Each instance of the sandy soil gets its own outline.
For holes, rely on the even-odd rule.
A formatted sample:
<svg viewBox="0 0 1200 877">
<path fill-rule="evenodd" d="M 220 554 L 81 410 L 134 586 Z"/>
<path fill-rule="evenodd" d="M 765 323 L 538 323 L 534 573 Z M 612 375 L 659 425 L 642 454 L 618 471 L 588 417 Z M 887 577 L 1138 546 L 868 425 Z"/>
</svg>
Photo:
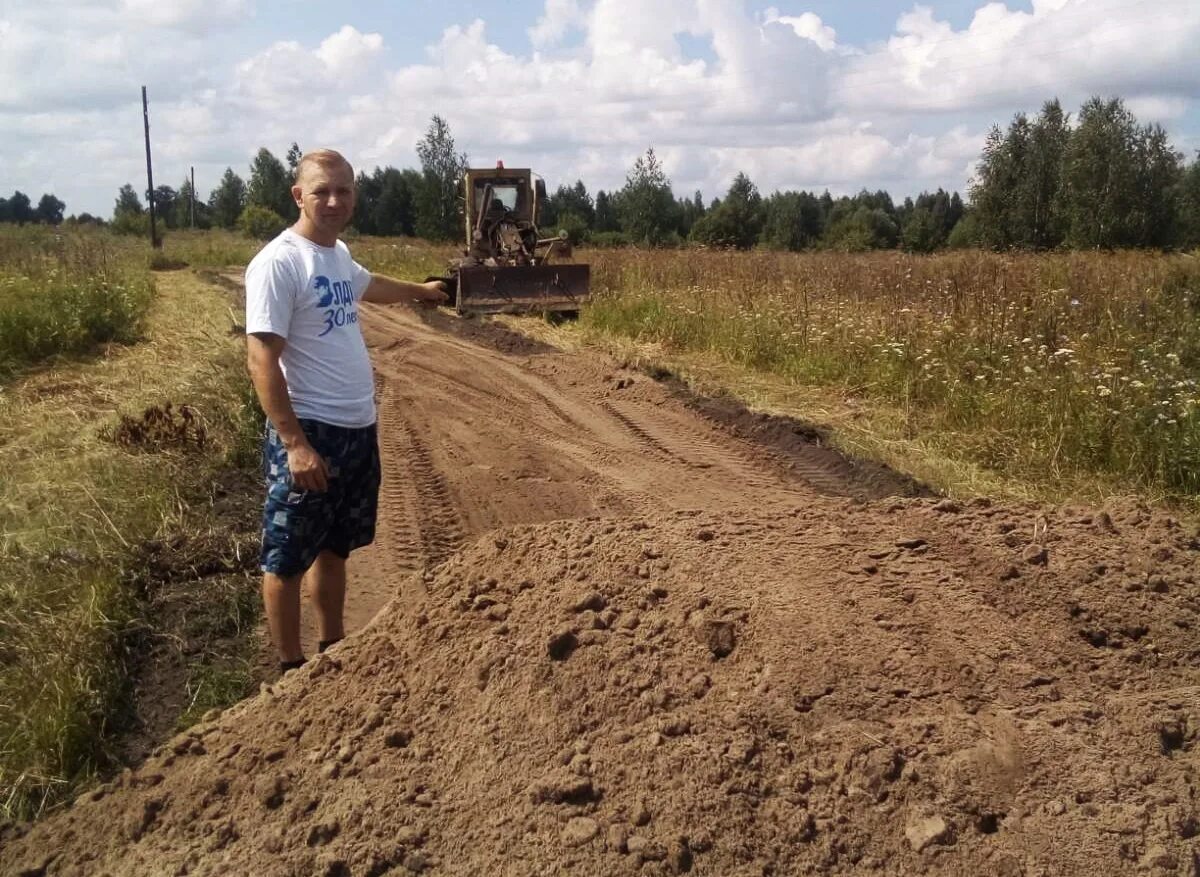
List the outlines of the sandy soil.
<svg viewBox="0 0 1200 877">
<path fill-rule="evenodd" d="M 1171 516 L 1125 500 L 1103 508 L 1038 508 L 931 498 L 904 477 L 842 460 L 802 426 L 695 399 L 591 355 L 565 355 L 480 323 L 368 307 L 366 330 L 377 368 L 386 479 L 379 542 L 356 557 L 350 617 L 366 629 L 258 695 L 165 744 L 143 764 L 34 826 L 9 826 L 0 833 L 0 873 L 117 875 L 672 874 L 1200 875 L 1200 540 Z"/>
</svg>

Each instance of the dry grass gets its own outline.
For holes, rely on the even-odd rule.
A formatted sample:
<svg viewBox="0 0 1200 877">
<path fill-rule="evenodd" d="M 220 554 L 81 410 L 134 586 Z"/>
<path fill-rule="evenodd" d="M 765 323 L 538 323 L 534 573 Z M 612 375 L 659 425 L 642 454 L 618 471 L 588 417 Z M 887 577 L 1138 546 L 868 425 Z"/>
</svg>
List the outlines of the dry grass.
<svg viewBox="0 0 1200 877">
<path fill-rule="evenodd" d="M 92 360 L 36 371 L 0 388 L 0 508 L 0 813 L 29 817 L 62 797 L 105 763 L 111 721 L 120 714 L 126 679 L 125 635 L 137 622 L 142 595 L 130 587 L 133 559 L 144 540 L 197 526 L 197 514 L 188 501 L 203 491 L 219 467 L 252 454 L 254 418 L 246 392 L 240 338 L 231 334 L 228 295 L 185 272 L 159 276 L 160 293 L 145 325 L 146 341 L 133 347 L 107 346 Z M 134 414 L 167 401 L 189 405 L 208 438 L 203 454 L 191 446 L 144 449 L 119 446 L 110 439 L 123 414 Z"/>
</svg>

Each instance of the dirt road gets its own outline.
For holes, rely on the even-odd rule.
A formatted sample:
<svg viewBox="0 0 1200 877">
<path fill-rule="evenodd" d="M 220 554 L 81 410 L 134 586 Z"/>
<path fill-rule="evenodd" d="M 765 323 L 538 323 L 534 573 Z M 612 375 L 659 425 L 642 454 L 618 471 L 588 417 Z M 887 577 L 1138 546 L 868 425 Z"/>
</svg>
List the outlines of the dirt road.
<svg viewBox="0 0 1200 877">
<path fill-rule="evenodd" d="M 367 307 L 365 329 L 377 369 L 385 479 L 379 542 L 355 560 L 351 625 L 380 613 L 366 629 L 277 685 L 171 741 L 144 764 L 34 827 L 9 827 L 0 842 L 0 872 L 38 874 L 654 874 L 771 875 L 797 874 L 1200 875 L 1200 594 L 1196 532 L 1132 501 L 1102 509 L 1021 507 L 923 497 L 905 477 L 838 459 L 801 427 L 686 395 L 592 355 L 564 355 L 489 325 Z"/>
<path fill-rule="evenodd" d="M 675 509 L 781 508 L 803 502 L 815 492 L 866 497 L 918 491 L 909 480 L 876 467 L 856 467 L 805 437 L 746 442 L 730 432 L 761 430 L 761 421 L 731 409 L 710 408 L 716 420 L 700 416 L 692 406 L 702 404 L 641 375 L 594 358 L 565 355 L 495 325 L 464 322 L 441 313 L 422 314 L 368 305 L 364 328 L 376 370 L 384 473 L 380 540 L 355 558 L 355 587 L 346 605 L 350 630 L 361 627 L 395 594 L 395 577 L 436 565 L 478 535 L 499 527 L 559 520 L 662 514 Z"/>
</svg>

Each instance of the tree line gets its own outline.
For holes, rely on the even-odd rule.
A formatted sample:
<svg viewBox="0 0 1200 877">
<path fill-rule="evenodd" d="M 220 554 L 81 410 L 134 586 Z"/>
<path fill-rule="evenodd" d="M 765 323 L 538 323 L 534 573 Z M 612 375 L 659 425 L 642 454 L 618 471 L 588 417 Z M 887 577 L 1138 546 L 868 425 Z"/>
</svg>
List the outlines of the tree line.
<svg viewBox="0 0 1200 877">
<path fill-rule="evenodd" d="M 457 153 L 449 127 L 443 118 L 434 116 L 426 134 L 416 146 L 422 170 L 386 168 L 356 175 L 358 195 L 353 225 L 364 234 L 422 236 L 436 241 L 460 237 L 457 186 L 467 162 L 467 155 Z M 299 214 L 290 190 L 302 152 L 294 141 L 282 162 L 265 147 L 259 149 L 250 164 L 248 181 L 228 167 L 206 201 L 195 198 L 189 179 L 177 189 L 159 185 L 152 194 L 155 211 L 167 228 L 238 228 L 255 237 L 269 238 L 294 222 Z M 136 233 L 148 231 L 149 213 L 131 184 L 125 184 L 118 193 L 112 223 L 115 230 Z"/>
<path fill-rule="evenodd" d="M 564 230 L 574 239 L 597 243 L 678 246 L 686 243 L 731 248 L 871 250 L 899 248 L 922 253 L 945 247 L 1029 248 L 1200 247 L 1200 157 L 1189 163 L 1171 145 L 1161 125 L 1140 125 L 1120 99 L 1093 98 L 1084 104 L 1073 123 L 1057 100 L 1048 101 L 1034 119 L 1018 113 L 1006 130 L 991 128 L 965 202 L 958 192 L 925 192 L 897 203 L 887 191 L 863 191 L 851 196 L 788 190 L 762 195 L 748 175 L 739 172 L 724 195 L 706 202 L 700 191 L 678 198 L 653 147 L 636 159 L 620 189 L 590 193 L 582 180 L 558 186 L 542 206 L 540 224 L 549 231 Z M 357 174 L 358 195 L 353 224 L 360 233 L 456 241 L 462 236 L 458 188 L 468 155 L 457 151 L 447 121 L 436 115 L 417 147 L 420 169 L 384 167 Z M 298 216 L 289 190 L 301 151 L 293 142 L 284 162 L 262 147 L 251 162 L 248 183 L 229 167 L 206 201 L 194 199 L 189 180 L 176 190 L 164 185 L 154 190 L 154 204 L 167 227 L 240 228 L 259 237 L 271 236 Z M 119 193 L 112 223 L 120 230 L 141 231 L 148 221 L 136 191 L 128 183 Z"/>
<path fill-rule="evenodd" d="M 65 203 L 52 194 L 44 193 L 35 208 L 29 196 L 17 189 L 9 198 L 0 197 L 0 223 L 8 223 L 20 225 L 31 224 L 39 224 L 58 225 L 64 221 Z"/>
</svg>

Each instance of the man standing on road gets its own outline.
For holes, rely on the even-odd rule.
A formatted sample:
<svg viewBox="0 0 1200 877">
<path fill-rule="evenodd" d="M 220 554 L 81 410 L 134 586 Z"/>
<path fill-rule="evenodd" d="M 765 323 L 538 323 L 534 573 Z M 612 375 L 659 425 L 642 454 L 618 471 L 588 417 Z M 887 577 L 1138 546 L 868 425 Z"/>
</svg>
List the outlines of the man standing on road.
<svg viewBox="0 0 1200 877">
<path fill-rule="evenodd" d="M 263 452 L 268 489 L 264 511 L 262 552 L 263 596 L 269 629 L 284 673 L 303 664 L 300 634 L 300 584 L 307 573 L 322 651 L 342 638 L 347 559 L 351 551 L 373 542 L 380 475 L 372 369 L 359 324 L 358 302 L 442 304 L 448 300 L 441 282 L 418 284 L 372 274 L 356 262 L 338 236 L 354 216 L 355 182 L 351 165 L 336 151 L 322 149 L 305 154 L 299 161 L 292 193 L 300 212 L 299 220 L 262 249 L 246 270 L 248 370 L 268 421 Z"/>
</svg>

